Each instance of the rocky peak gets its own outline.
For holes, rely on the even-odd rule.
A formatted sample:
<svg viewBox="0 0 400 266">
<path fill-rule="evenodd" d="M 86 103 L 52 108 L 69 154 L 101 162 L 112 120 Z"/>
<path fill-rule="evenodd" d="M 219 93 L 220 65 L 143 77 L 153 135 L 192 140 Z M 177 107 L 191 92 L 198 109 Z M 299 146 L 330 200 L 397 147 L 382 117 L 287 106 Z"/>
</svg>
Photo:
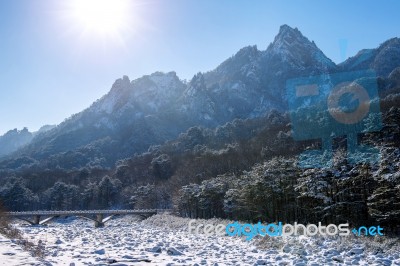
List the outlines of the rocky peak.
<svg viewBox="0 0 400 266">
<path fill-rule="evenodd" d="M 280 40 L 278 39 L 286 40 L 301 39 L 305 39 L 307 40 L 298 29 L 299 28 L 293 28 L 285 24 L 281 26 L 280 25 L 280 29 L 276 37 L 275 36 L 275 41 Z"/>
<path fill-rule="evenodd" d="M 182 83 L 181 81 L 176 74 L 177 73 L 173 71 L 171 72 L 166 73 L 160 72 L 156 72 L 147 77 L 158 89 L 165 90 L 170 90 L 180 85 L 176 85 Z"/>
<path fill-rule="evenodd" d="M 278 34 L 273 41 L 268 47 L 265 53 L 270 65 L 283 64 L 288 66 L 292 69 L 296 69 L 301 71 L 312 68 L 318 72 L 336 68 L 336 65 L 317 47 L 315 43 L 307 38 L 296 28 L 292 28 L 287 25 L 282 25 Z M 286 72 L 288 69 L 285 69 Z"/>
<path fill-rule="evenodd" d="M 222 63 L 215 69 L 214 74 L 225 74 L 236 75 L 236 72 L 240 71 L 241 68 L 245 66 L 250 64 L 254 64 L 259 58 L 261 53 L 257 48 L 257 46 L 253 45 L 255 46 L 247 46 L 241 49 L 233 56 L 226 60 Z M 211 72 L 207 72 L 205 76 L 210 76 Z"/>
<path fill-rule="evenodd" d="M 256 45 L 252 46 L 247 46 L 241 49 L 236 53 L 234 57 L 239 59 L 241 58 L 252 59 L 258 56 L 259 52 Z"/>
<path fill-rule="evenodd" d="M 21 130 L 15 129 L 9 131 L 2 136 L 0 136 L 0 157 L 7 154 L 11 153 L 15 151 L 19 148 L 27 144 L 32 140 L 33 136 L 33 134 L 25 127 Z"/>
<path fill-rule="evenodd" d="M 294 48 L 295 47 L 311 47 L 316 48 L 316 46 L 314 42 L 310 42 L 307 38 L 303 36 L 301 32 L 296 28 L 291 28 L 290 26 L 286 25 L 282 25 L 280 28 L 279 32 L 272 43 L 270 45 L 267 49 L 280 51 L 283 49 L 290 50 Z"/>
<path fill-rule="evenodd" d="M 113 89 L 125 88 L 130 86 L 130 80 L 128 76 L 124 75 L 123 77 L 116 80 L 112 86 L 112 90 Z"/>
<path fill-rule="evenodd" d="M 190 86 L 195 86 L 193 87 L 201 88 L 205 86 L 204 83 L 204 75 L 200 72 L 198 72 L 192 79 L 190 82 Z"/>
</svg>

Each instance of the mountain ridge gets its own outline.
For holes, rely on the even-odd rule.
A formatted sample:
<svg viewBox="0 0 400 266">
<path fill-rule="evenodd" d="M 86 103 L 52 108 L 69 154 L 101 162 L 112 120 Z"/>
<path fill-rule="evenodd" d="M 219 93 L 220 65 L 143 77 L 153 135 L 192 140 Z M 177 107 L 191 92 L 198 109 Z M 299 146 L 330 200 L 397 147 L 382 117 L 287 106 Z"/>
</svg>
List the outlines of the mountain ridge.
<svg viewBox="0 0 400 266">
<path fill-rule="evenodd" d="M 242 119 L 260 117 L 273 110 L 284 112 L 288 109 L 285 99 L 285 83 L 288 78 L 316 75 L 340 71 L 352 71 L 366 66 L 375 70 L 378 74 L 388 76 L 400 63 L 400 42 L 398 38 L 391 38 L 376 49 L 362 50 L 356 55 L 337 65 L 320 50 L 315 43 L 307 38 L 297 29 L 283 24 L 277 35 L 264 51 L 259 51 L 256 46 L 248 46 L 240 49 L 237 53 L 220 64 L 214 70 L 203 73 L 197 73 L 187 84 L 178 78 L 175 72 L 156 72 L 131 81 L 127 75 L 116 80 L 108 93 L 81 112 L 73 115 L 54 128 L 33 138 L 29 143 L 21 147 L 8 158 L 16 158 L 26 155 L 40 161 L 55 156 L 61 157 L 68 152 L 74 151 L 82 153 L 88 157 L 79 167 L 100 157 L 105 158 L 105 165 L 112 166 L 116 160 L 131 156 L 135 153 L 145 152 L 149 147 L 173 139 L 193 126 L 216 127 L 238 118 Z M 105 151 L 114 155 L 104 155 Z"/>
</svg>

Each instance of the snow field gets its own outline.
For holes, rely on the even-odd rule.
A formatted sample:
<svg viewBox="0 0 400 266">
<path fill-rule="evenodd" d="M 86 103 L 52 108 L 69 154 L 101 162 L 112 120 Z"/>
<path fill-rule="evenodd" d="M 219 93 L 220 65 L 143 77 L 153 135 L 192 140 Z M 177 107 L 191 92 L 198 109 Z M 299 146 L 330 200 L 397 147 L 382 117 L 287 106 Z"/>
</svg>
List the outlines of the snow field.
<svg viewBox="0 0 400 266">
<path fill-rule="evenodd" d="M 17 224 L 18 228 L 23 231 L 25 238 L 35 243 L 41 242 L 46 247 L 46 256 L 42 261 L 32 257 L 16 245 L 12 246 L 11 241 L 3 238 L 0 239 L 0 265 L 157 265 L 308 265 L 400 265 L 400 247 L 399 239 L 342 237 L 279 237 L 258 237 L 251 241 L 246 241 L 242 238 L 198 235 L 188 233 L 188 224 L 191 219 L 177 217 L 166 214 L 159 214 L 142 221 L 133 216 L 117 217 L 108 222 L 104 228 L 95 228 L 92 222 L 83 219 L 75 218 L 59 219 L 48 225 L 35 227 Z M 196 223 L 227 224 L 233 221 L 217 219 L 203 220 L 199 219 Z"/>
</svg>

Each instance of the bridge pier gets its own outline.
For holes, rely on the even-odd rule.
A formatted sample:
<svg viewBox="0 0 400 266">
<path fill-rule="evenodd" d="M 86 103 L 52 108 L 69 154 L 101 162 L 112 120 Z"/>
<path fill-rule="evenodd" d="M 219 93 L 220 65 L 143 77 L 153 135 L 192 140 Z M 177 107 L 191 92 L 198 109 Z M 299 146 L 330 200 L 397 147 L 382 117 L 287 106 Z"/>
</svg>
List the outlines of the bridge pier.
<svg viewBox="0 0 400 266">
<path fill-rule="evenodd" d="M 40 217 L 41 219 L 40 215 L 34 215 L 33 219 L 33 223 L 31 224 L 35 225 L 39 225 L 40 223 Z"/>
<path fill-rule="evenodd" d="M 104 224 L 103 219 L 104 215 L 102 214 L 96 214 L 95 226 L 96 228 L 100 227 L 104 227 Z"/>
</svg>

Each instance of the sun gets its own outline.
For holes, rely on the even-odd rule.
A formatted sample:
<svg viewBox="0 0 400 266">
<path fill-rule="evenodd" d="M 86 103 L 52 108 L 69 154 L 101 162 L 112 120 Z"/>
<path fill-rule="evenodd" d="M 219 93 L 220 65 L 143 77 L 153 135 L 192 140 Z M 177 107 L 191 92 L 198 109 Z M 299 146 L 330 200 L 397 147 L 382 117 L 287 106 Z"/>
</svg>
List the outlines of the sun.
<svg viewBox="0 0 400 266">
<path fill-rule="evenodd" d="M 92 32 L 100 34 L 117 34 L 125 29 L 128 25 L 128 15 L 129 5 L 128 0 L 74 0 L 71 4 L 71 14 L 79 25 L 83 28 L 85 32 Z"/>
</svg>

